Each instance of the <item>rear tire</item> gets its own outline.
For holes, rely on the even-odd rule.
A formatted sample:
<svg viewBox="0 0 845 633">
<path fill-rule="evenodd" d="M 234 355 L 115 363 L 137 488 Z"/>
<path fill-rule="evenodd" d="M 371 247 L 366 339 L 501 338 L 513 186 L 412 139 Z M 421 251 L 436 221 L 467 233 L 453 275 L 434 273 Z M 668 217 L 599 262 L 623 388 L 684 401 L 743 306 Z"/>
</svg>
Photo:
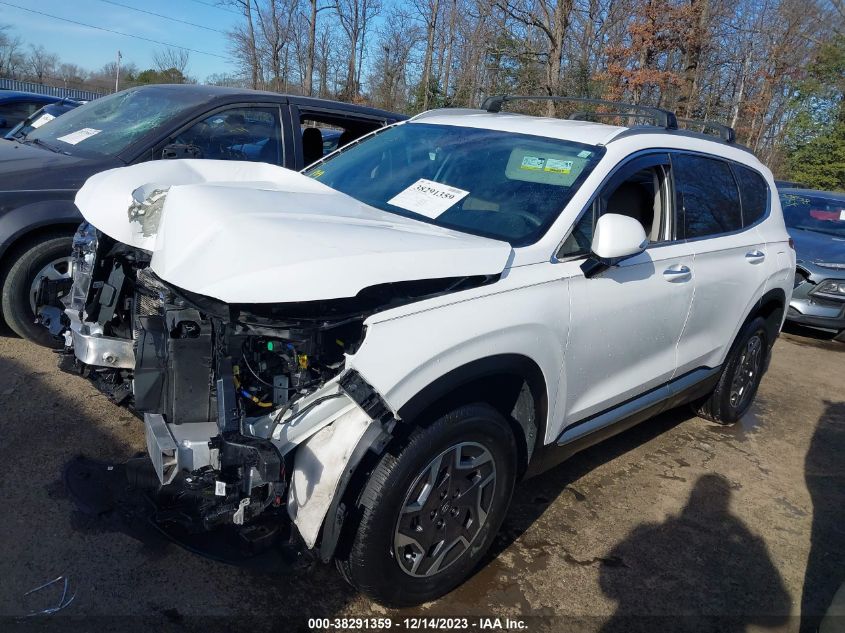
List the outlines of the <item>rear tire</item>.
<svg viewBox="0 0 845 633">
<path fill-rule="evenodd" d="M 389 606 L 412 606 L 440 597 L 462 583 L 474 569 L 490 546 L 506 514 L 516 477 L 516 445 L 513 432 L 501 414 L 487 404 L 475 404 L 460 407 L 446 414 L 429 426 L 417 428 L 402 445 L 389 448 L 371 474 L 358 500 L 362 515 L 347 556 L 337 562 L 342 575 L 357 589 L 379 603 Z"/>
<path fill-rule="evenodd" d="M 767 364 L 768 355 L 770 351 L 768 330 L 766 321 L 759 317 L 749 322 L 739 334 L 727 357 L 717 384 L 715 388 L 708 397 L 694 404 L 693 408 L 700 417 L 722 424 L 732 424 L 739 420 L 752 404 Z"/>
<path fill-rule="evenodd" d="M 26 243 L 10 255 L 12 263 L 4 277 L 2 287 L 2 311 L 5 322 L 16 334 L 26 339 L 47 347 L 58 348 L 62 346 L 62 342 L 54 338 L 45 327 L 35 323 L 35 314 L 33 310 L 33 285 L 45 269 L 52 268 L 56 274 L 65 272 L 69 275 L 69 264 L 72 248 L 72 236 L 51 236 Z"/>
</svg>

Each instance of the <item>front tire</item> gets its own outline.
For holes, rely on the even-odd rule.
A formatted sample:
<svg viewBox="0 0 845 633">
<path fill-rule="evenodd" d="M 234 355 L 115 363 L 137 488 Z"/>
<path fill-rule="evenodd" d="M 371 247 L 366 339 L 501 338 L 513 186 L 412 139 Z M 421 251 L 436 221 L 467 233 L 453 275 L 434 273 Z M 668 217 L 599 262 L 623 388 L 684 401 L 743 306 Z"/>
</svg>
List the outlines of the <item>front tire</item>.
<svg viewBox="0 0 845 633">
<path fill-rule="evenodd" d="M 493 408 L 483 403 L 460 407 L 441 417 L 429 426 L 417 428 L 403 445 L 389 448 L 370 476 L 358 501 L 363 513 L 347 557 L 338 562 L 342 575 L 357 589 L 379 603 L 389 606 L 409 606 L 432 600 L 449 592 L 467 578 L 488 549 L 498 531 L 509 504 L 516 476 L 516 446 L 513 433 L 506 420 Z"/>
<path fill-rule="evenodd" d="M 729 353 L 715 389 L 708 397 L 694 405 L 694 409 L 700 417 L 722 424 L 733 424 L 741 418 L 752 404 L 767 364 L 767 358 L 770 351 L 768 331 L 766 321 L 758 317 L 749 322 L 740 333 Z"/>
<path fill-rule="evenodd" d="M 70 259 L 72 248 L 72 236 L 53 236 L 28 242 L 16 250 L 11 256 L 12 264 L 5 275 L 2 286 L 2 305 L 3 317 L 7 325 L 19 336 L 42 345 L 55 348 L 59 347 L 63 344 L 53 337 L 45 327 L 35 323 L 34 296 L 38 286 L 38 281 L 43 274 L 55 279 L 70 276 Z"/>
</svg>

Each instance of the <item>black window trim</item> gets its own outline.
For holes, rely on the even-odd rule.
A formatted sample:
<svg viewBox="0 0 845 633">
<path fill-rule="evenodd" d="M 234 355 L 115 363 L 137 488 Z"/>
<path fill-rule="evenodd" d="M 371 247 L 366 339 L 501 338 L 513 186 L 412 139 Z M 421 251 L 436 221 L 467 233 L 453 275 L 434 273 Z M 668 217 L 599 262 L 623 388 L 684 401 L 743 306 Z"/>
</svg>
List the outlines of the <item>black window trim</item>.
<svg viewBox="0 0 845 633">
<path fill-rule="evenodd" d="M 723 161 L 728 164 L 737 186 L 741 206 L 742 199 L 733 165 L 737 165 L 748 169 L 761 178 L 766 185 L 767 193 L 767 201 L 765 213 L 755 222 L 746 226 L 743 218 L 743 227 L 738 230 L 693 238 L 678 239 L 676 230 L 678 225 L 678 210 L 674 194 L 677 190 L 674 173 L 674 169 L 670 169 L 669 177 L 671 181 L 674 228 L 673 229 L 673 238 L 665 242 L 654 243 L 647 246 L 646 250 L 667 246 L 679 243 L 694 242 L 702 240 L 735 235 L 759 225 L 770 217 L 772 206 L 772 191 L 768 181 L 759 170 L 743 162 L 701 151 L 672 148 L 647 148 L 635 152 L 620 160 L 604 178 L 588 201 L 571 224 L 556 248 L 551 258 L 551 263 L 561 263 L 586 259 L 587 255 L 577 254 L 560 256 L 563 245 L 585 213 L 590 210 L 599 194 L 618 171 L 630 162 L 642 156 L 655 153 L 666 153 L 671 161 L 671 154 L 690 154 Z"/>
</svg>

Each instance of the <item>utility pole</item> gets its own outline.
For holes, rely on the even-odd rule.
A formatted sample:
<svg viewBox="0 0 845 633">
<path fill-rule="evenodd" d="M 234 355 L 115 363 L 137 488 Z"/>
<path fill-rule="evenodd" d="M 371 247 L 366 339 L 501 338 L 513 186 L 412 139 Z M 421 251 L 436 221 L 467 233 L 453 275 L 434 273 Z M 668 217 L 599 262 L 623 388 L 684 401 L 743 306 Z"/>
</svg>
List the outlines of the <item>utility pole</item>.
<svg viewBox="0 0 845 633">
<path fill-rule="evenodd" d="M 115 87 L 115 91 L 116 93 L 119 89 L 120 63 L 122 56 L 120 51 L 118 49 L 117 53 L 116 64 Z"/>
</svg>

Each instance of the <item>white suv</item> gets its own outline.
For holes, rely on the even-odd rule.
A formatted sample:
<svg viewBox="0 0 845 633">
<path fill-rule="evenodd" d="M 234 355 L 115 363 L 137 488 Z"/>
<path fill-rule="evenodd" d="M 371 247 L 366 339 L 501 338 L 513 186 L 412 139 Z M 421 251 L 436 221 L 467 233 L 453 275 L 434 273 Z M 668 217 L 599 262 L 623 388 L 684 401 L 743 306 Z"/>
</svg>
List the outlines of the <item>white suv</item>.
<svg viewBox="0 0 845 633">
<path fill-rule="evenodd" d="M 159 522 L 192 532 L 232 526 L 254 543 L 293 537 L 326 561 L 335 558 L 345 578 L 374 599 L 389 605 L 416 604 L 448 592 L 468 576 L 487 550 L 506 513 L 515 482 L 655 414 L 687 402 L 713 422 L 734 423 L 751 405 L 790 298 L 795 262 L 770 171 L 749 151 L 733 142 L 732 130 L 708 124 L 718 137 L 678 129 L 673 113 L 606 102 L 597 117 L 630 112 L 655 124 L 627 127 L 499 112 L 510 97 L 498 97 L 479 110 L 435 110 L 371 134 L 298 173 L 267 165 L 193 161 L 153 162 L 97 174 L 80 191 L 76 201 L 86 220 L 75 241 L 74 283 L 60 319 L 74 362 L 97 366 L 97 380 L 144 413 L 150 461 L 158 477 Z"/>
</svg>

